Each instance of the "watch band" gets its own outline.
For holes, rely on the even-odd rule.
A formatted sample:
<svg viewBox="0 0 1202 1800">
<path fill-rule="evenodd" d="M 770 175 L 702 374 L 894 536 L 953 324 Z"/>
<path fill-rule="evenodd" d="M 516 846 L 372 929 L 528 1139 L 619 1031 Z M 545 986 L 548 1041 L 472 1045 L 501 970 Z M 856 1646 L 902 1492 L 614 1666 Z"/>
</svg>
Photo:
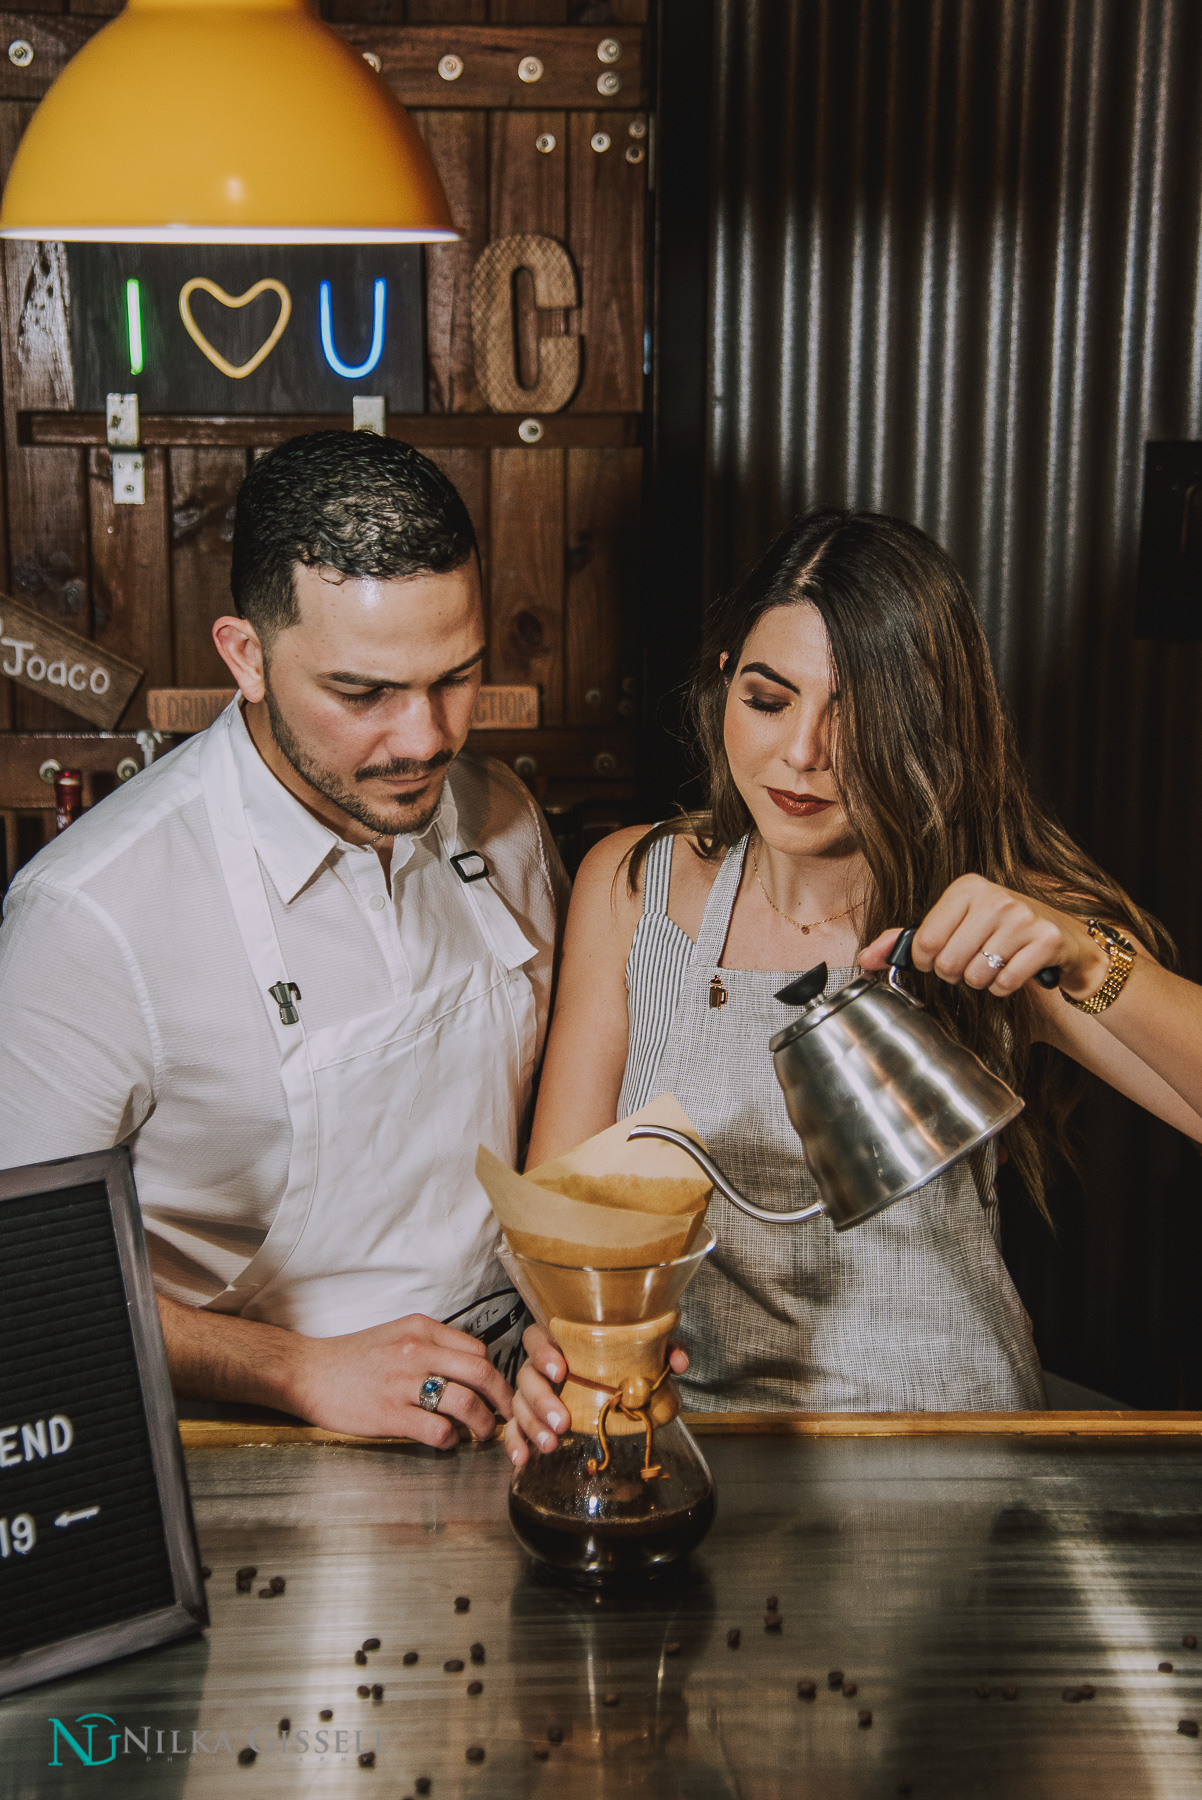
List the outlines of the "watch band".
<svg viewBox="0 0 1202 1800">
<path fill-rule="evenodd" d="M 1061 989 L 1062 998 L 1078 1010 L 1094 1015 L 1104 1012 L 1114 1001 L 1122 990 L 1135 963 L 1136 947 L 1115 929 L 1090 917 L 1085 924 L 1092 938 L 1107 951 L 1110 960 L 1107 974 L 1101 985 L 1092 996 L 1084 1000 L 1075 999 Z"/>
</svg>

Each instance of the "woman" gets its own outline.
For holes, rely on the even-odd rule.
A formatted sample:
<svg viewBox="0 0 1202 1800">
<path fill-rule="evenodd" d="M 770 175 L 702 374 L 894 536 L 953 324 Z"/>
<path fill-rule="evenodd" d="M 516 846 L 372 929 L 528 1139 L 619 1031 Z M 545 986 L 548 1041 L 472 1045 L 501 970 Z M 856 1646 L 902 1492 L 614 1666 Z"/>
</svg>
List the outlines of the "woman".
<svg viewBox="0 0 1202 1800">
<path fill-rule="evenodd" d="M 997 691 L 984 635 L 960 576 L 942 550 L 914 526 L 876 514 L 819 511 L 787 530 L 707 622 L 690 704 L 709 787 L 704 813 L 608 837 L 585 858 L 575 887 L 529 1162 L 555 1157 L 667 1090 L 676 1094 L 720 1165 L 754 1202 L 783 1210 L 816 1197 L 767 1055 L 768 1039 L 796 1015 L 773 996 L 801 968 L 828 963 L 831 992 L 861 970 L 880 970 L 900 926 L 921 920 L 913 951 L 922 997 L 938 1019 L 1029 1101 L 1005 1138 L 1022 1178 L 1041 1207 L 1049 1155 L 1062 1146 L 1075 1062 L 1202 1142 L 1202 992 L 1164 967 L 1173 950 L 1163 930 L 1067 837 L 1033 799 Z M 716 1199 L 709 1212 L 719 1243 L 684 1298 L 681 1334 L 692 1362 L 682 1390 L 691 1407 L 862 1410 L 1024 1409 L 1047 1405 L 1029 1322 L 998 1253 L 993 1145 L 854 1230 L 760 1224 Z M 526 1460 L 524 1435 L 549 1450 L 566 1415 L 548 1382 L 565 1374 L 553 1347 L 534 1329 L 508 1435 L 514 1461 Z M 1059 992 L 1032 980 L 1048 964 L 1060 968 Z"/>
</svg>

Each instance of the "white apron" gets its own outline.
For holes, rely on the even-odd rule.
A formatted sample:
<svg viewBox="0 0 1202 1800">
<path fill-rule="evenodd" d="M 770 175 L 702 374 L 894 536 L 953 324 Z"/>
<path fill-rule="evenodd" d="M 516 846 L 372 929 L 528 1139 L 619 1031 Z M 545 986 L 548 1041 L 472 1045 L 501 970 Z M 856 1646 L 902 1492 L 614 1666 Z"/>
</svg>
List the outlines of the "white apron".
<svg viewBox="0 0 1202 1800">
<path fill-rule="evenodd" d="M 492 1252 L 498 1235 L 487 1198 L 473 1174 L 478 1142 L 513 1166 L 519 1123 L 529 1099 L 536 1038 L 536 1001 L 523 966 L 535 953 L 487 877 L 458 883 L 458 897 L 480 927 L 480 956 L 451 980 L 334 1027 L 306 1030 L 303 993 L 290 1008 L 268 991 L 291 980 L 281 952 L 258 857 L 246 821 L 230 740 L 232 709 L 207 732 L 201 752 L 201 782 L 215 845 L 250 969 L 276 1040 L 293 1139 L 286 1188 L 266 1238 L 239 1277 L 207 1306 L 319 1337 L 351 1332 L 415 1312 L 468 1327 L 477 1314 L 487 1323 L 477 1335 L 493 1339 L 516 1298 Z M 434 825 L 447 858 L 471 847 L 445 841 Z M 470 857 L 464 868 L 473 873 L 482 864 Z"/>
</svg>

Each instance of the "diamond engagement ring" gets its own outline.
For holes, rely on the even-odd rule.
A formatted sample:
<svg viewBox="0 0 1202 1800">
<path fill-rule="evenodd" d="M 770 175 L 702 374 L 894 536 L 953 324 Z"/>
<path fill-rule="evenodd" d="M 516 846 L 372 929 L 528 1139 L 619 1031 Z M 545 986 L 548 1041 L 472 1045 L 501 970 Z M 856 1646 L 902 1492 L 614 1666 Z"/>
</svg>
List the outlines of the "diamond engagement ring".
<svg viewBox="0 0 1202 1800">
<path fill-rule="evenodd" d="M 423 1383 L 418 1393 L 418 1403 L 421 1408 L 431 1413 L 437 1412 L 443 1393 L 448 1383 L 448 1379 L 437 1375 L 429 1375 Z"/>
<path fill-rule="evenodd" d="M 982 948 L 980 954 L 987 962 L 995 972 L 1001 970 L 1005 965 L 1008 959 L 990 952 Z"/>
</svg>

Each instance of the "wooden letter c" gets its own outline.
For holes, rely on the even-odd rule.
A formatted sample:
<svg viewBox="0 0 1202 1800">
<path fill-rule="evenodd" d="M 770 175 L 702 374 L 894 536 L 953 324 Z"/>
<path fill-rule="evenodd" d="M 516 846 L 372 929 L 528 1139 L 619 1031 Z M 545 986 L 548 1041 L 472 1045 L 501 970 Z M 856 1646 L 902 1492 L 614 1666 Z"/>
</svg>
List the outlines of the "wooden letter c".
<svg viewBox="0 0 1202 1800">
<path fill-rule="evenodd" d="M 513 277 L 517 270 L 527 268 L 533 277 L 536 308 L 572 308 L 578 305 L 577 276 L 567 250 L 552 237 L 523 234 L 497 238 L 486 247 L 472 268 L 471 289 L 473 358 L 478 386 L 492 411 L 506 413 L 549 413 L 563 409 L 573 397 L 580 375 L 580 346 L 578 337 L 539 338 L 538 378 L 533 388 L 522 387 L 515 364 L 513 298 Z"/>
</svg>

